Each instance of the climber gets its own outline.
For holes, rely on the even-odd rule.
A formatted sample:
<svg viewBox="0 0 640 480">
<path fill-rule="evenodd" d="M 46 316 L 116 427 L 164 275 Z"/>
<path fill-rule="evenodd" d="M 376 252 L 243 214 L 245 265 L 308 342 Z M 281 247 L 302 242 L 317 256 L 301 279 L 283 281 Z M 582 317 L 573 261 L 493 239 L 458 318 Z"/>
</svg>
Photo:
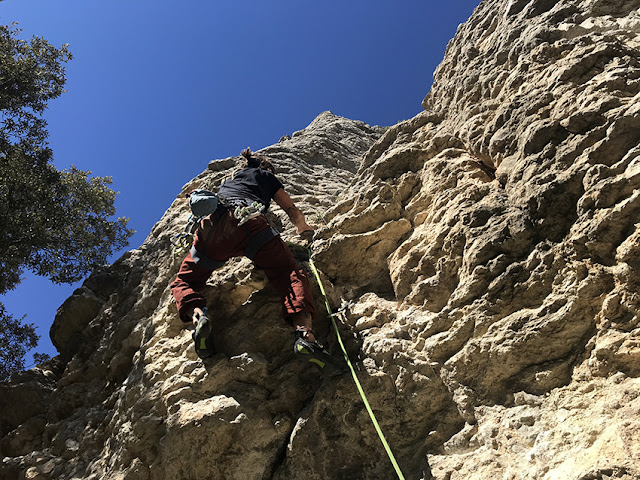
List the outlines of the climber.
<svg viewBox="0 0 640 480">
<path fill-rule="evenodd" d="M 307 224 L 305 217 L 295 205 L 274 173 L 274 167 L 268 159 L 257 155 L 248 148 L 241 153 L 244 160 L 242 167 L 221 184 L 218 195 L 205 191 L 205 198 L 197 203 L 208 208 L 200 220 L 191 249 L 182 262 L 176 278 L 171 286 L 181 320 L 186 323 L 191 322 L 195 328 L 193 335 L 196 352 L 200 358 L 208 358 L 215 354 L 212 338 L 212 326 L 207 314 L 206 303 L 199 290 L 203 288 L 210 274 L 232 257 L 246 256 L 252 260 L 256 266 L 264 271 L 273 287 L 281 296 L 283 317 L 295 330 L 294 351 L 322 369 L 330 355 L 318 342 L 312 329 L 312 317 L 315 311 L 309 280 L 306 274 L 295 261 L 288 247 L 269 224 L 264 214 L 268 208 L 272 199 L 284 210 L 295 227 L 297 234 L 305 238 L 313 237 L 313 228 Z M 212 195 L 207 200 L 206 194 Z"/>
</svg>

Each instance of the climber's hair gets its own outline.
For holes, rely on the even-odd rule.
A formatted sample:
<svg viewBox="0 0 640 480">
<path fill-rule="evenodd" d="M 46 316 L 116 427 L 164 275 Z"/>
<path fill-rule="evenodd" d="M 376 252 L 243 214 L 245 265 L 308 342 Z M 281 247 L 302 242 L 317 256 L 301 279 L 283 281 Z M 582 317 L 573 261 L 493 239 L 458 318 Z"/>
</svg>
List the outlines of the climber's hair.
<svg viewBox="0 0 640 480">
<path fill-rule="evenodd" d="M 249 147 L 241 152 L 241 156 L 245 159 L 242 165 L 242 168 L 258 168 L 272 172 L 270 173 L 275 173 L 275 169 L 273 165 L 270 160 L 265 157 L 257 155 L 251 151 Z"/>
</svg>

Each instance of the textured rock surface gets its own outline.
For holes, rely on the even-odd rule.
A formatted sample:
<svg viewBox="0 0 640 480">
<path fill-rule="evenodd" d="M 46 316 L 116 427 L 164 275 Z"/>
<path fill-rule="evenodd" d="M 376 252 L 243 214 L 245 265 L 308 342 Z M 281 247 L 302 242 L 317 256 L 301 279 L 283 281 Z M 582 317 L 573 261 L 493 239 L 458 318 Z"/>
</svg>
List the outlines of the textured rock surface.
<svg viewBox="0 0 640 480">
<path fill-rule="evenodd" d="M 313 247 L 332 306 L 344 305 L 338 324 L 369 400 L 407 479 L 438 479 L 639 479 L 640 471 L 640 327 L 638 317 L 640 270 L 640 101 L 640 0 L 506 0 L 482 2 L 450 43 L 419 116 L 385 130 L 322 113 L 309 127 L 262 151 L 277 162 L 278 173 L 312 222 L 321 225 Z M 279 305 L 264 277 L 245 260 L 233 261 L 210 278 L 205 294 L 214 313 L 218 354 L 203 365 L 192 352 L 190 332 L 179 323 L 168 287 L 180 263 L 171 256 L 169 237 L 180 231 L 188 215 L 184 199 L 178 197 L 141 247 L 128 253 L 106 272 L 91 278 L 61 307 L 52 331 L 66 363 L 65 371 L 34 370 L 1 387 L 0 397 L 39 395 L 40 400 L 15 411 L 4 401 L 0 420 L 1 478 L 188 479 L 383 479 L 396 477 L 349 376 L 320 380 L 314 371 L 292 359 L 289 329 L 279 321 Z M 217 186 L 237 159 L 217 160 L 183 189 Z M 326 317 L 318 315 L 315 328 L 339 357 Z M 273 211 L 272 221 L 292 233 L 282 213 Z"/>
</svg>

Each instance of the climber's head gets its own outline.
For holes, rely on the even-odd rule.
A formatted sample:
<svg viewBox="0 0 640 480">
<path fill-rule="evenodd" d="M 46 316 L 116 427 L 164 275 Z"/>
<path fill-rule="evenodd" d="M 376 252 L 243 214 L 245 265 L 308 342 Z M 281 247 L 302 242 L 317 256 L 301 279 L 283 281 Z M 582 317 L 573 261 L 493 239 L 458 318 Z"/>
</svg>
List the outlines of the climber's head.
<svg viewBox="0 0 640 480">
<path fill-rule="evenodd" d="M 275 169 L 273 165 L 270 160 L 265 157 L 257 155 L 251 151 L 249 147 L 241 152 L 241 156 L 245 159 L 242 165 L 242 168 L 259 168 L 275 173 Z"/>
</svg>

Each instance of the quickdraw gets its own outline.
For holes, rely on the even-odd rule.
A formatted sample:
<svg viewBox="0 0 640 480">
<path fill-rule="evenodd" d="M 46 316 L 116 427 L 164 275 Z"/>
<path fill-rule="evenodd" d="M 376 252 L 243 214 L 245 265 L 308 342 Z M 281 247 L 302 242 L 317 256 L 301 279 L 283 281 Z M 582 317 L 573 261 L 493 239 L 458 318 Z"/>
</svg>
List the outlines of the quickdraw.
<svg viewBox="0 0 640 480">
<path fill-rule="evenodd" d="M 242 225 L 251 219 L 259 216 L 263 213 L 264 209 L 264 205 L 258 201 L 254 201 L 254 202 L 248 205 L 240 205 L 236 206 L 233 212 L 233 216 L 239 221 L 238 226 Z"/>
<path fill-rule="evenodd" d="M 191 215 L 183 232 L 180 233 L 171 237 L 170 241 L 173 246 L 173 255 L 177 258 L 184 258 L 191 247 L 195 231 L 197 228 L 198 224 L 193 215 Z"/>
<path fill-rule="evenodd" d="M 177 258 L 183 258 L 189 250 L 193 239 L 193 234 L 181 233 L 180 234 L 173 236 L 170 240 L 173 246 L 173 255 Z"/>
</svg>

